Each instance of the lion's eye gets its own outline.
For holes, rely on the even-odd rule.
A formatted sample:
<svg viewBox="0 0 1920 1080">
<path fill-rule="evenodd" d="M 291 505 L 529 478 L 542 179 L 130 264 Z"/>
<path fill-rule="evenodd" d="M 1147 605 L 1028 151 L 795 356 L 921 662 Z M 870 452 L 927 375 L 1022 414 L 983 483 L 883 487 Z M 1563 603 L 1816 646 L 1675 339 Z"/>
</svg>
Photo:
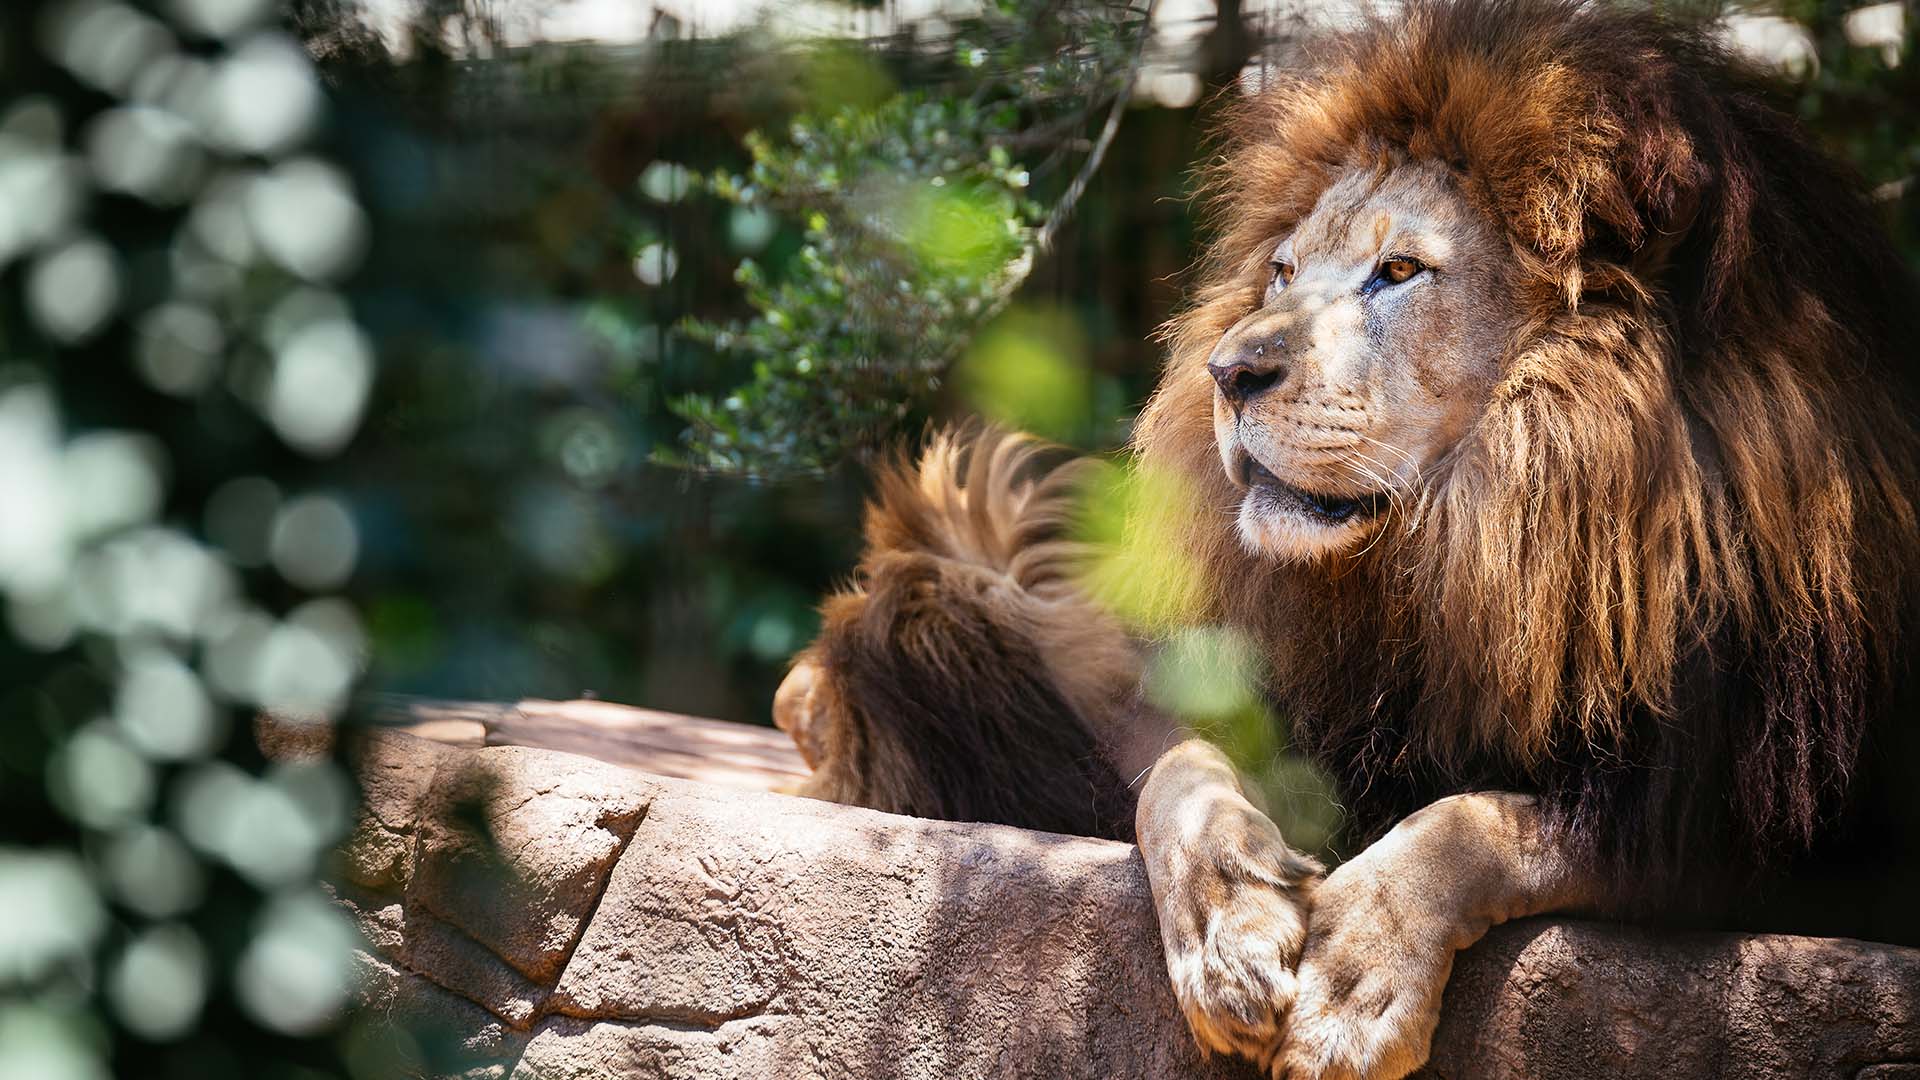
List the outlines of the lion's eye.
<svg viewBox="0 0 1920 1080">
<path fill-rule="evenodd" d="M 1270 281 L 1270 287 L 1283 287 L 1291 283 L 1295 273 L 1293 265 L 1282 260 L 1275 260 L 1270 264 L 1272 271 L 1272 277 Z"/>
<path fill-rule="evenodd" d="M 1415 259 L 1404 257 L 1386 259 L 1381 264 L 1377 276 L 1383 283 L 1394 284 L 1403 283 L 1418 274 L 1425 267 Z"/>
</svg>

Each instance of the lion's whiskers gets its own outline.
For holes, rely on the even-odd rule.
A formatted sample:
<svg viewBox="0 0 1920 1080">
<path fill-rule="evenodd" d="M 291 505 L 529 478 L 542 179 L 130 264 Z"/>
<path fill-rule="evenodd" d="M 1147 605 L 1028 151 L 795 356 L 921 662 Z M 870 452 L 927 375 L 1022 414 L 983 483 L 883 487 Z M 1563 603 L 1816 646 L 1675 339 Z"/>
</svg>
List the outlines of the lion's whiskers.
<svg viewBox="0 0 1920 1080">
<path fill-rule="evenodd" d="M 1403 488 L 1412 489 L 1419 487 L 1418 480 L 1423 471 L 1418 461 L 1407 451 L 1394 445 L 1359 432 L 1362 439 L 1400 456 L 1406 463 L 1409 468 L 1409 475 L 1403 479 Z M 1410 530 L 1417 530 L 1421 519 L 1428 504 L 1428 492 L 1421 487 L 1417 502 L 1411 510 L 1402 505 L 1401 509 Z"/>
<path fill-rule="evenodd" d="M 1390 512 L 1397 511 L 1404 512 L 1399 485 L 1392 480 L 1393 472 L 1382 463 L 1356 449 L 1348 448 L 1342 451 L 1343 463 L 1359 472 L 1371 483 L 1377 486 L 1388 498 Z"/>
<path fill-rule="evenodd" d="M 1354 432 L 1362 439 L 1399 456 L 1417 474 L 1420 470 L 1420 466 L 1417 460 L 1408 451 L 1360 432 Z"/>
<path fill-rule="evenodd" d="M 1364 466 L 1350 459 L 1358 455 L 1357 451 L 1347 450 L 1344 455 L 1349 459 L 1343 463 L 1357 470 L 1382 489 L 1389 501 L 1389 515 L 1400 509 L 1399 495 L 1389 483 Z M 1379 528 L 1364 547 L 1351 555 L 1350 559 L 1356 561 L 1366 555 L 1376 545 L 1385 534 L 1385 528 Z M 1371 462 L 1378 467 L 1379 462 Z"/>
</svg>

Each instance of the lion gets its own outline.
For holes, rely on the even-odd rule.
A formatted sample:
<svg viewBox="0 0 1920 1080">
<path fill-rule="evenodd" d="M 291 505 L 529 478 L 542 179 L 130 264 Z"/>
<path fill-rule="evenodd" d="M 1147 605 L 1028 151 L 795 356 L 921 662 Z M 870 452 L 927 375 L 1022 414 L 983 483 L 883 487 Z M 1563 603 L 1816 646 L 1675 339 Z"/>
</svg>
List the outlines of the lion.
<svg viewBox="0 0 1920 1080">
<path fill-rule="evenodd" d="M 1549 0 L 1422 0 L 1327 42 L 1232 112 L 1208 185 L 1216 228 L 1192 306 L 1168 326 L 1169 363 L 1135 433 L 1140 458 L 1179 471 L 1195 499 L 1185 543 L 1213 576 L 1211 616 L 1257 635 L 1299 744 L 1336 775 L 1359 832 L 1380 838 L 1324 878 L 1250 872 L 1246 851 L 1270 847 L 1216 750 L 1185 743 L 1155 765 L 1140 798 L 1138 826 L 1178 999 L 1204 1046 L 1251 1055 L 1278 1076 L 1399 1078 L 1425 1061 L 1453 954 L 1505 919 L 1556 911 L 1911 939 L 1920 930 L 1883 889 L 1915 890 L 1917 821 L 1886 779 L 1913 761 L 1905 649 L 1916 612 L 1915 290 L 1858 187 L 1768 102 L 1767 89 L 1702 35 L 1647 13 Z"/>
<path fill-rule="evenodd" d="M 1700 31 L 1643 11 L 1558 0 L 1414 0 L 1302 50 L 1303 60 L 1223 112 L 1221 148 L 1202 185 L 1213 233 L 1188 306 L 1167 325 L 1168 363 L 1134 430 L 1135 465 L 1180 477 L 1178 548 L 1204 568 L 1203 619 L 1247 633 L 1266 655 L 1268 693 L 1301 748 L 1335 777 L 1361 850 L 1329 873 L 1289 846 L 1217 748 L 1189 739 L 1156 758 L 1139 789 L 1135 821 L 1176 998 L 1203 1048 L 1249 1056 L 1274 1076 L 1393 1080 L 1425 1062 L 1454 955 L 1506 919 L 1551 913 L 1917 941 L 1920 925 L 1920 801 L 1912 793 L 1914 683 L 1905 656 L 1920 608 L 1920 442 L 1913 411 L 1920 296 L 1856 180 L 1822 154 L 1754 76 Z M 1085 717 L 1128 716 L 1129 685 Z"/>
</svg>

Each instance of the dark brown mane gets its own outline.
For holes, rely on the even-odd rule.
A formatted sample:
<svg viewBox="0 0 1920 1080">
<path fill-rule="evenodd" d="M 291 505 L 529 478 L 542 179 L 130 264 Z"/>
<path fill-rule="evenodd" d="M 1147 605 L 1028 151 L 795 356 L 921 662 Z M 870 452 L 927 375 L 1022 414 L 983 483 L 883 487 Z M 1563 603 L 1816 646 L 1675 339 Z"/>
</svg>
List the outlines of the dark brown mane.
<svg viewBox="0 0 1920 1080">
<path fill-rule="evenodd" d="M 1268 642 L 1276 697 L 1291 706 L 1305 743 L 1346 776 L 1364 817 L 1384 819 L 1436 794 L 1486 782 L 1523 786 L 1552 798 L 1562 821 L 1616 854 L 1666 858 L 1709 837 L 1753 866 L 1808 848 L 1849 802 L 1871 725 L 1890 710 L 1902 681 L 1920 557 L 1915 428 L 1906 407 L 1920 304 L 1860 188 L 1769 103 L 1769 90 L 1703 35 L 1643 12 L 1550 0 L 1416 1 L 1327 43 L 1223 118 L 1223 151 L 1204 176 L 1215 235 L 1191 307 L 1165 329 L 1173 355 L 1136 438 L 1144 466 L 1181 474 L 1194 500 L 1186 543 L 1214 573 L 1212 611 Z M 1525 274 L 1515 299 L 1528 329 L 1481 421 L 1364 558 L 1305 569 L 1284 569 L 1245 553 L 1220 507 L 1236 501 L 1213 450 L 1206 352 L 1254 303 L 1268 253 L 1343 170 L 1436 161 L 1503 232 Z"/>
</svg>

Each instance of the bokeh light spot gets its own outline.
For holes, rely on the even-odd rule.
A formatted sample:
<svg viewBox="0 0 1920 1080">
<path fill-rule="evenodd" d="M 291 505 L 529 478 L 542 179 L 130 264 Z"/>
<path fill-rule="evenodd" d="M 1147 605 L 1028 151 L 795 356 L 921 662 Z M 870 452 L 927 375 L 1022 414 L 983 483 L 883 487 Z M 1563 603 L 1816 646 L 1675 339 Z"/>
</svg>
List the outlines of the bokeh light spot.
<svg viewBox="0 0 1920 1080">
<path fill-rule="evenodd" d="M 547 451 L 571 478 L 585 487 L 599 487 L 611 480 L 626 462 L 626 446 L 622 435 L 606 417 L 593 409 L 571 409 L 556 415 L 543 426 L 542 441 Z"/>
<path fill-rule="evenodd" d="M 49 787 L 56 802 L 75 820 L 91 828 L 108 829 L 144 816 L 152 804 L 156 789 L 152 766 L 129 746 L 125 740 L 105 725 L 90 725 L 75 733 L 57 752 L 49 768 Z"/>
<path fill-rule="evenodd" d="M 160 508 L 164 487 L 164 448 L 150 436 L 125 432 L 105 431 L 79 436 L 68 443 L 62 458 L 62 474 L 68 498 L 67 528 L 74 537 L 84 539 L 150 520 Z"/>
<path fill-rule="evenodd" d="M 321 831 L 321 824 L 309 818 L 303 806 L 280 785 L 268 782 L 249 782 L 234 811 L 246 827 L 224 829 L 221 854 L 241 874 L 259 886 L 268 887 L 293 883 L 313 873 L 315 855 L 329 837 Z"/>
<path fill-rule="evenodd" d="M 64 582 L 46 590 L 15 592 L 6 598 L 6 628 L 24 645 L 45 652 L 51 652 L 65 647 L 71 643 L 79 628 L 79 618 L 71 589 Z"/>
<path fill-rule="evenodd" d="M 233 571 L 204 547 L 173 529 L 145 527 L 118 535 L 86 554 L 74 576 L 76 601 L 83 625 L 118 636 L 157 631 L 179 641 L 195 637 L 235 602 L 238 585 Z"/>
<path fill-rule="evenodd" d="M 667 161 L 654 161 L 643 171 L 640 180 L 640 188 L 649 198 L 662 203 L 675 203 L 685 198 L 691 187 L 691 173 L 685 166 Z"/>
<path fill-rule="evenodd" d="M 247 195 L 257 177 L 249 173 L 229 173 L 206 183 L 188 215 L 186 226 L 188 234 L 208 252 L 235 265 L 248 265 L 256 257 L 257 249 L 252 226 L 248 219 Z"/>
<path fill-rule="evenodd" d="M 204 142 L 204 119 L 210 98 L 214 75 L 212 65 L 199 57 L 177 53 L 170 53 L 161 56 L 144 66 L 135 76 L 127 92 L 128 101 L 162 109 L 188 123 L 197 142 Z"/>
<path fill-rule="evenodd" d="M 0 116 L 0 137 L 22 141 L 44 150 L 60 146 L 64 138 L 65 122 L 60 105 L 53 99 L 43 94 L 29 94 L 15 98 Z"/>
<path fill-rule="evenodd" d="M 348 579 L 358 558 L 359 534 L 349 510 L 341 500 L 331 495 L 313 494 L 290 499 L 274 517 L 269 540 L 269 552 L 274 568 L 289 582 L 313 591 L 336 589 Z"/>
<path fill-rule="evenodd" d="M 26 982 L 37 978 L 63 959 L 86 953 L 105 927 L 105 911 L 80 861 L 68 852 L 38 851 L 16 848 L 0 848 L 0 982 Z M 19 1073 L 4 1073 L 0 1075 L 32 1075 Z"/>
<path fill-rule="evenodd" d="M 1196 73 L 1177 69 L 1168 69 L 1153 74 L 1144 79 L 1148 92 L 1156 104 L 1169 109 L 1185 109 L 1195 104 L 1202 95 L 1204 88 L 1202 81 Z"/>
<path fill-rule="evenodd" d="M 168 9 L 181 24 L 205 36 L 225 38 L 258 24 L 278 7 L 274 0 L 169 0 Z"/>
<path fill-rule="evenodd" d="M 311 158 L 292 160 L 255 179 L 246 191 L 245 206 L 255 239 L 270 257 L 293 274 L 314 281 L 332 280 L 356 265 L 367 243 L 367 221 L 344 175 L 332 166 Z"/>
<path fill-rule="evenodd" d="M 130 1030 L 152 1041 L 173 1040 L 188 1031 L 199 1017 L 207 993 L 209 978 L 207 959 L 197 936 L 186 926 L 170 925 L 150 928 L 133 939 L 118 958 L 107 979 L 107 993 L 118 1015 Z"/>
<path fill-rule="evenodd" d="M 617 556 L 595 503 L 578 493 L 553 484 L 532 484 L 520 490 L 513 499 L 509 525 L 514 539 L 541 569 L 559 578 L 589 583 L 603 579 L 617 565 Z"/>
<path fill-rule="evenodd" d="M 53 339 L 69 344 L 83 341 L 99 332 L 117 307 L 121 297 L 120 274 L 117 257 L 108 245 L 94 237 L 79 237 L 38 257 L 31 267 L 25 290 L 29 309 L 40 328 Z"/>
<path fill-rule="evenodd" d="M 343 708 L 354 677 L 360 672 L 355 656 L 334 644 L 326 635 L 310 626 L 290 621 L 279 625 L 266 635 L 253 659 L 252 697 L 263 707 L 293 718 L 329 718 Z"/>
<path fill-rule="evenodd" d="M 302 891 L 276 896 L 269 904 L 255 935 L 242 956 L 236 974 L 236 987 L 243 1007 L 265 1026 L 290 1034 L 310 1034 L 332 1023 L 345 1003 L 351 981 L 351 952 L 359 940 L 345 916 L 318 894 Z"/>
<path fill-rule="evenodd" d="M 265 155 L 283 151 L 302 141 L 316 121 L 322 100 L 309 60 L 297 45 L 277 32 L 264 32 L 242 43 L 217 65 L 208 111 L 209 135 L 224 145 L 243 152 Z"/>
<path fill-rule="evenodd" d="M 218 374 L 226 342 L 222 324 L 212 312 L 198 305 L 176 302 L 161 305 L 144 315 L 137 325 L 136 368 L 147 383 L 162 392 L 178 396 L 191 396 L 202 392 Z"/>
<path fill-rule="evenodd" d="M 198 906 L 205 892 L 205 874 L 197 858 L 170 830 L 144 822 L 115 833 L 105 845 L 100 856 L 102 877 L 118 903 L 149 918 L 162 919 L 184 914 Z"/>
<path fill-rule="evenodd" d="M 1193 627 L 1178 632 L 1155 653 L 1144 680 L 1148 698 L 1159 708 L 1190 722 L 1217 721 L 1258 703 L 1258 656 L 1250 640 L 1237 631 L 1219 627 Z"/>
<path fill-rule="evenodd" d="M 1004 214 L 1012 207 L 1003 207 L 985 192 L 947 185 L 941 177 L 926 182 L 883 185 L 869 199 L 877 213 L 920 261 L 937 272 L 979 279 L 999 272 L 1020 254 L 1022 239 L 1017 223 Z"/>
<path fill-rule="evenodd" d="M 1136 459 L 1126 468 L 1101 471 L 1082 497 L 1078 534 L 1098 554 L 1081 581 L 1090 596 L 1139 632 L 1158 637 L 1209 618 L 1205 572 L 1186 541 L 1186 530 L 1199 510 L 1191 484 L 1175 472 Z"/>
<path fill-rule="evenodd" d="M 672 247 L 657 241 L 643 245 L 636 254 L 633 263 L 634 274 L 644 285 L 659 286 L 672 279 L 678 270 L 678 256 Z"/>
<path fill-rule="evenodd" d="M 211 690 L 227 702 L 257 703 L 261 653 L 277 624 L 271 616 L 257 610 L 233 612 L 222 619 L 210 630 L 202 667 Z"/>
<path fill-rule="evenodd" d="M 791 656 L 801 642 L 801 628 L 788 616 L 779 612 L 768 612 L 756 619 L 748 636 L 748 647 L 753 654 L 768 662 Z"/>
<path fill-rule="evenodd" d="M 5 125 L 0 127 L 0 264 L 68 231 L 85 193 L 84 168 L 58 150 L 58 114 L 45 102 L 27 102 L 8 113 Z M 44 125 L 38 115 L 44 109 L 52 114 L 54 142 L 43 143 L 37 135 L 25 134 Z"/>
<path fill-rule="evenodd" d="M 165 109 L 136 105 L 106 110 L 95 119 L 87 132 L 86 145 L 94 176 L 102 189 L 133 194 L 156 204 L 173 205 L 192 195 L 205 160 L 187 123 Z"/>
<path fill-rule="evenodd" d="M 126 5 L 102 0 L 76 0 L 52 7 L 42 23 L 42 43 L 48 53 L 81 80 L 99 89 L 119 94 L 142 68 L 175 47 L 174 37 L 164 25 Z"/>
<path fill-rule="evenodd" d="M 1084 337 L 1074 319 L 1066 313 L 1019 308 L 1002 316 L 981 333 L 958 366 L 955 378 L 981 413 L 1011 428 L 1070 443 L 1083 439 L 1093 422 L 1093 393 Z"/>
<path fill-rule="evenodd" d="M 27 591 L 50 590 L 63 582 L 70 560 L 58 446 L 60 421 L 51 395 L 45 386 L 35 383 L 0 392 L 0 522 L 0 588 Z"/>
<path fill-rule="evenodd" d="M 353 605 L 340 597 L 318 597 L 300 605 L 287 615 L 287 624 L 315 634 L 350 668 L 357 673 L 364 670 L 369 662 L 369 641 L 366 629 Z"/>
<path fill-rule="evenodd" d="M 73 1020 L 38 1005 L 10 1004 L 0 1007 L 0 1076 L 36 1080 L 108 1080 L 109 1075 L 94 1044 Z"/>
<path fill-rule="evenodd" d="M 195 672 L 170 654 L 160 650 L 145 649 L 134 651 L 128 658 L 115 697 L 115 720 L 131 743 L 150 756 L 162 760 L 181 760 L 202 757 L 216 748 L 225 733 L 224 713 L 211 701 Z"/>
<path fill-rule="evenodd" d="M 731 247 L 737 252 L 744 254 L 756 253 L 765 248 L 778 230 L 779 220 L 771 211 L 760 207 L 738 206 L 731 211 L 728 221 L 728 236 Z"/>
<path fill-rule="evenodd" d="M 172 805 L 175 822 L 193 847 L 228 864 L 259 887 L 272 888 L 311 878 L 321 854 L 343 833 L 349 822 L 353 797 L 351 786 L 336 765 L 326 761 L 303 761 L 278 765 L 264 778 L 253 777 L 225 762 L 207 762 L 179 778 Z"/>
<path fill-rule="evenodd" d="M 225 761 L 212 761 L 200 764 L 179 776 L 172 790 L 172 821 L 183 837 L 202 854 L 225 859 L 229 834 L 241 827 L 239 816 L 247 801 L 252 779 L 235 766 Z"/>
<path fill-rule="evenodd" d="M 265 411 L 276 429 L 290 445 L 317 457 L 336 453 L 351 439 L 359 424 L 372 387 L 374 366 L 371 343 L 353 323 L 343 320 L 323 320 L 294 331 L 275 354 Z"/>
</svg>

